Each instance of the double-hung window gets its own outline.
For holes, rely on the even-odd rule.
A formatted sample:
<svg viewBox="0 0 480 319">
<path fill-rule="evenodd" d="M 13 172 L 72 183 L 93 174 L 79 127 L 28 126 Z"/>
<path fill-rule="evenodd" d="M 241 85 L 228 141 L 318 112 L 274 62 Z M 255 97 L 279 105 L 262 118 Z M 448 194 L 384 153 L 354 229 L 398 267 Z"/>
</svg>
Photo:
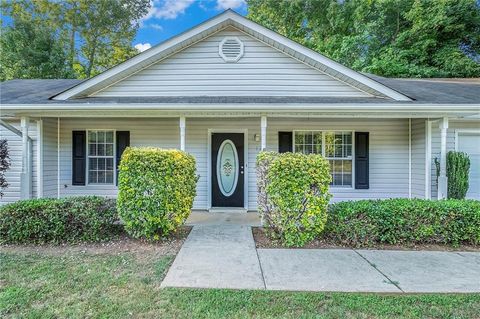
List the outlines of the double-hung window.
<svg viewBox="0 0 480 319">
<path fill-rule="evenodd" d="M 352 169 L 353 165 L 352 142 L 352 137 L 353 133 L 350 131 L 294 131 L 294 151 L 306 154 L 320 154 L 326 158 L 329 162 L 332 176 L 331 186 L 348 187 L 352 187 Z"/>
<path fill-rule="evenodd" d="M 114 138 L 115 135 L 113 130 L 88 130 L 88 183 L 91 184 L 114 184 L 114 173 L 115 175 L 114 164 L 115 152 L 114 147 L 115 143 Z"/>
</svg>

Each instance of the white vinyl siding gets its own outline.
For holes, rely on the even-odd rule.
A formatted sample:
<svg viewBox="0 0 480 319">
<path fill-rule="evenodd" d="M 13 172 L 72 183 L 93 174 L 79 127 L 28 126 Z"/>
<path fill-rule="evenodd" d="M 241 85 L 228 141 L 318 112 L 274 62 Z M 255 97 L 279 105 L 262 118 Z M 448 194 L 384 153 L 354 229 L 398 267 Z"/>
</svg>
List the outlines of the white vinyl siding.
<svg viewBox="0 0 480 319">
<path fill-rule="evenodd" d="M 412 198 L 425 198 L 425 171 L 426 149 L 426 119 L 411 119 L 411 140 L 412 158 L 411 156 L 412 164 L 412 190 Z"/>
<path fill-rule="evenodd" d="M 333 196 L 332 201 L 367 199 L 399 197 L 408 197 L 408 119 L 292 119 L 268 118 L 267 139 L 268 150 L 278 151 L 278 131 L 312 130 L 341 131 L 347 129 L 358 132 L 369 132 L 370 189 L 339 188 L 332 187 L 331 192 Z"/>
<path fill-rule="evenodd" d="M 124 96 L 317 96 L 366 97 L 368 94 L 353 87 L 303 63 L 233 28 L 228 28 L 205 39 L 114 84 L 92 95 L 101 97 Z M 220 42 L 226 37 L 237 37 L 244 43 L 244 54 L 238 62 L 232 63 L 225 62 L 220 56 L 218 50 Z"/>
<path fill-rule="evenodd" d="M 352 119 L 278 118 L 269 117 L 267 121 L 267 150 L 278 151 L 278 131 L 308 130 L 341 131 L 347 129 L 353 131 L 370 133 L 370 189 L 354 189 L 332 188 L 333 201 L 398 197 L 408 197 L 408 119 Z M 167 148 L 179 148 L 179 118 L 142 118 L 114 119 L 110 118 L 94 119 L 70 118 L 60 120 L 61 143 L 60 148 L 60 196 L 89 195 L 116 196 L 118 188 L 114 185 L 71 186 L 72 152 L 72 130 L 104 129 L 130 131 L 131 146 L 153 146 Z M 208 129 L 218 129 L 227 131 L 231 129 L 248 129 L 248 159 L 247 163 L 248 181 L 248 202 L 250 210 L 255 210 L 257 200 L 255 162 L 256 156 L 260 150 L 260 142 L 254 141 L 254 134 L 260 134 L 260 118 L 186 118 L 186 151 L 194 155 L 197 161 L 197 172 L 200 176 L 194 205 L 194 209 L 206 209 L 208 201 L 207 151 L 208 137 Z M 43 129 L 44 142 L 43 151 L 44 166 L 43 171 L 45 197 L 55 197 L 57 189 L 57 159 L 57 118 L 44 118 Z M 423 160 L 425 144 L 424 127 L 425 119 L 412 119 L 412 197 L 423 197 L 424 192 L 425 164 Z M 12 169 L 6 173 L 11 185 L 6 191 L 6 196 L 0 201 L 4 203 L 19 199 L 19 180 L 21 168 L 21 138 L 0 127 L 0 134 L 8 139 L 11 151 Z M 448 150 L 455 150 L 455 129 L 476 129 L 480 127 L 480 121 L 451 121 L 447 141 Z M 434 123 L 432 133 L 432 163 L 439 151 L 439 137 L 437 127 Z M 29 134 L 36 139 L 36 123 L 32 121 Z M 36 164 L 34 163 L 33 185 L 36 195 Z M 432 185 L 433 198 L 436 198 L 436 186 Z M 12 123 L 19 129 L 19 121 Z M 433 171 L 432 180 L 436 177 Z M 32 160 L 36 161 L 35 153 Z"/>
<path fill-rule="evenodd" d="M 179 148 L 179 135 L 178 118 L 164 119 L 159 118 L 153 119 L 134 119 L 136 118 L 114 119 L 107 118 L 97 119 L 88 118 L 82 119 L 75 119 L 61 119 L 60 125 L 61 129 L 60 166 L 60 194 L 62 197 L 67 196 L 92 195 L 115 197 L 117 194 L 117 186 L 113 184 L 93 184 L 82 186 L 72 186 L 72 131 L 83 130 L 95 130 L 101 128 L 107 130 L 126 131 L 130 131 L 130 146 L 149 146 L 167 148 Z"/>
<path fill-rule="evenodd" d="M 49 197 L 56 198 L 58 194 L 58 160 L 57 162 L 58 154 L 57 131 L 57 118 L 43 118 L 43 139 L 44 137 L 43 146 L 43 184 L 44 182 L 43 189 L 44 197 Z"/>
</svg>

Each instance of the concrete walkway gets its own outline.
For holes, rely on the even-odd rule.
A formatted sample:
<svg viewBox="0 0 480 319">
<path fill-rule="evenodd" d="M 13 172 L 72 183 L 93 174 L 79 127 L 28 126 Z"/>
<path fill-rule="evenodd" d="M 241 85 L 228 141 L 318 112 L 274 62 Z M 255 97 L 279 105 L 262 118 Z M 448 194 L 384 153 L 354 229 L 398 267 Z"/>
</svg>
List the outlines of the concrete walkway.
<svg viewBox="0 0 480 319">
<path fill-rule="evenodd" d="M 220 225 L 215 222 L 210 223 L 202 219 L 202 223 L 193 227 L 192 231 L 181 249 L 162 283 L 162 287 L 226 288 L 237 289 L 297 290 L 312 291 L 381 292 L 411 293 L 418 292 L 480 292 L 480 253 L 454 252 L 437 252 L 331 249 L 256 249 L 248 219 L 243 223 L 237 220 L 235 225 L 226 223 Z"/>
</svg>

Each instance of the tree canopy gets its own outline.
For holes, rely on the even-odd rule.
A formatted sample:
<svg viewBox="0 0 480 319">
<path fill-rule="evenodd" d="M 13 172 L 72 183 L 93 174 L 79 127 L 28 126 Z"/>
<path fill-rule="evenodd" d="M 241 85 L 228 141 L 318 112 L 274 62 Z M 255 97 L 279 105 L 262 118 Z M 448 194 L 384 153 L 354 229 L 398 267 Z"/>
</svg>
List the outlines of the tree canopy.
<svg viewBox="0 0 480 319">
<path fill-rule="evenodd" d="M 103 0 L 99 1 L 83 0 L 37 0 L 33 1 L 25 0 L 12 0 L 2 2 L 1 6 L 3 13 L 11 18 L 12 26 L 2 27 L 2 42 L 11 44 L 0 51 L 2 63 L 7 56 L 11 61 L 19 60 L 23 62 L 5 65 L 0 71 L 0 78 L 4 80 L 19 77 L 48 78 L 61 75 L 67 77 L 87 78 L 99 73 L 138 53 L 131 45 L 139 26 L 139 21 L 147 12 L 151 4 L 149 0 Z M 37 55 L 41 56 L 51 52 L 59 53 L 54 63 L 50 60 L 45 61 L 41 60 L 43 67 L 35 73 L 24 70 L 20 65 L 38 65 L 39 58 L 28 54 L 40 48 L 40 44 L 44 46 L 48 43 L 50 47 L 43 53 L 38 50 Z M 28 44 L 23 41 L 27 35 L 30 42 L 39 44 L 35 46 L 22 45 L 14 48 L 14 44 L 18 42 Z M 58 68 L 63 68 L 64 72 L 60 72 Z"/>
<path fill-rule="evenodd" d="M 266 0 L 246 0 L 249 6 L 248 17 L 259 23 L 358 71 L 393 77 L 480 77 L 480 3 L 475 0 L 294 0 L 288 1 Z"/>
</svg>

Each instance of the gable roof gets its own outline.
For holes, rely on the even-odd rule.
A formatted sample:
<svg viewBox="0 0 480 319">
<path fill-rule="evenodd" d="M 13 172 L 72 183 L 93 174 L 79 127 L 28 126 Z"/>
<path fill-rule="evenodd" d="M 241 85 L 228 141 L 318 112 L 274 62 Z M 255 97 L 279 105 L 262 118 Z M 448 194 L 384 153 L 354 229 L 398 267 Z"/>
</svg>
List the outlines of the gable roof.
<svg viewBox="0 0 480 319">
<path fill-rule="evenodd" d="M 374 96 L 392 99 L 398 101 L 409 101 L 409 97 L 360 73 L 356 72 L 316 52 L 301 45 L 238 14 L 231 10 L 227 10 L 213 18 L 204 22 L 193 28 L 154 47 L 141 53 L 126 61 L 53 97 L 56 100 L 63 100 L 86 97 L 103 88 L 119 81 L 138 71 L 171 55 L 193 44 L 198 42 L 212 34 L 227 27 L 232 26 L 245 33 L 304 63 L 313 67 L 337 79 L 355 87 Z"/>
<path fill-rule="evenodd" d="M 65 101 L 48 99 L 52 96 L 84 82 L 83 80 L 59 79 L 12 80 L 0 83 L 0 105 L 15 104 L 24 105 L 37 104 L 93 104 L 152 103 L 158 104 L 163 103 L 176 104 L 181 103 L 202 104 L 239 104 L 243 103 L 256 104 L 280 104 L 284 103 L 295 104 L 304 104 L 315 103 L 319 104 L 334 103 L 349 103 L 360 104 L 364 103 L 413 104 L 447 104 L 454 105 L 465 104 L 480 105 L 480 79 L 398 79 L 367 75 L 375 80 L 411 97 L 415 101 L 404 101 L 400 102 L 372 97 L 367 98 L 337 97 L 254 97 L 242 96 L 208 97 L 137 97 L 133 98 L 117 97 L 90 97 Z"/>
</svg>

